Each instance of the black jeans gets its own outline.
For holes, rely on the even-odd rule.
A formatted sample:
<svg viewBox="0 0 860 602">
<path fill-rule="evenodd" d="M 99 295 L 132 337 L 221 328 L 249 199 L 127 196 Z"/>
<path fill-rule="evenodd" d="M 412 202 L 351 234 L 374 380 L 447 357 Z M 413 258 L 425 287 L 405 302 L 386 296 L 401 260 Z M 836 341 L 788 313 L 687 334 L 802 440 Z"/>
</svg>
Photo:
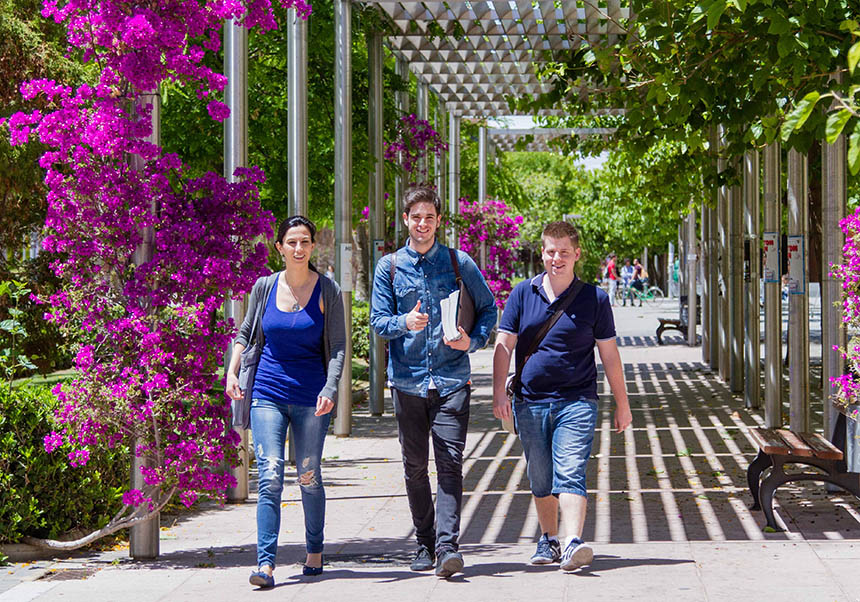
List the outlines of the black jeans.
<svg viewBox="0 0 860 602">
<path fill-rule="evenodd" d="M 462 501 L 462 465 L 469 417 L 470 385 L 466 386 L 444 397 L 431 388 L 426 398 L 391 389 L 397 421 L 404 466 L 407 494 L 418 543 L 439 554 L 450 550 L 457 551 Z M 428 438 L 432 437 L 437 474 L 437 494 L 435 515 L 428 472 L 429 448 Z"/>
</svg>

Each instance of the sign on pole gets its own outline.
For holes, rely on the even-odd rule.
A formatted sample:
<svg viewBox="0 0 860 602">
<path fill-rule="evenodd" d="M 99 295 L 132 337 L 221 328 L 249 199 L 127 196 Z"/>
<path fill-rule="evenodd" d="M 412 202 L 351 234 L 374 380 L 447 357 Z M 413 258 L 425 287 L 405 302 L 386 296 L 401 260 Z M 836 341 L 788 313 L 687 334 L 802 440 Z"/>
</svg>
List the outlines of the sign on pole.
<svg viewBox="0 0 860 602">
<path fill-rule="evenodd" d="M 801 295 L 806 293 L 805 286 L 804 245 L 805 243 L 803 235 L 791 235 L 787 237 L 788 251 L 788 267 L 789 281 L 788 286 L 790 294 L 796 294 Z"/>
<path fill-rule="evenodd" d="M 780 254 L 779 243 L 779 232 L 763 232 L 764 271 L 764 283 L 778 283 L 780 280 L 779 267 Z"/>
</svg>

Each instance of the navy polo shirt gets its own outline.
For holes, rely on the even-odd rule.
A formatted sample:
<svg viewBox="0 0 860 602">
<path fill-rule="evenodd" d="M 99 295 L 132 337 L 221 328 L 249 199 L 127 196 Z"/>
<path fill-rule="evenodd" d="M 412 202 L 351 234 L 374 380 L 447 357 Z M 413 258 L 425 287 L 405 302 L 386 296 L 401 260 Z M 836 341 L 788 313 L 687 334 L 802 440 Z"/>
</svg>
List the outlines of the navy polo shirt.
<svg viewBox="0 0 860 602">
<path fill-rule="evenodd" d="M 616 337 L 613 315 L 608 294 L 602 289 L 586 282 L 574 301 L 547 334 L 524 368 L 521 379 L 521 389 L 515 393 L 526 402 L 537 403 L 573 401 L 582 397 L 597 401 L 597 373 L 594 350 L 596 341 L 610 340 Z M 542 285 L 545 272 L 535 277 L 519 283 L 509 295 L 498 330 L 518 336 L 515 352 L 518 366 L 541 327 L 558 308 L 559 301 L 568 291 L 561 294 L 550 304 Z"/>
</svg>

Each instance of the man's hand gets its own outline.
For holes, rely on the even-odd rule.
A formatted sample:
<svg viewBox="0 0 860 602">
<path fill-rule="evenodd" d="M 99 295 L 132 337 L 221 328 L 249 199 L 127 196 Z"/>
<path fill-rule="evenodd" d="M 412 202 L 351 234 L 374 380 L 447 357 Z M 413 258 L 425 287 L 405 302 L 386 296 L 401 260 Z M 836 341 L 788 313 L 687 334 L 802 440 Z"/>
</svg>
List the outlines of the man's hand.
<svg viewBox="0 0 860 602">
<path fill-rule="evenodd" d="M 407 329 L 415 331 L 424 329 L 427 325 L 429 321 L 429 314 L 420 312 L 421 301 L 419 300 L 414 308 L 406 316 L 406 323 Z"/>
<path fill-rule="evenodd" d="M 494 392 L 493 401 L 493 413 L 495 417 L 501 420 L 510 420 L 512 415 L 511 403 L 506 393 L 502 393 Z"/>
<path fill-rule="evenodd" d="M 469 352 L 468 351 L 470 347 L 471 340 L 469 336 L 462 327 L 458 326 L 458 330 L 462 336 L 460 338 L 454 341 L 450 341 L 443 336 L 443 342 L 450 347 L 457 350 Z"/>
<path fill-rule="evenodd" d="M 629 404 L 617 405 L 614 414 L 614 425 L 617 433 L 621 433 L 632 424 L 632 415 Z"/>
</svg>

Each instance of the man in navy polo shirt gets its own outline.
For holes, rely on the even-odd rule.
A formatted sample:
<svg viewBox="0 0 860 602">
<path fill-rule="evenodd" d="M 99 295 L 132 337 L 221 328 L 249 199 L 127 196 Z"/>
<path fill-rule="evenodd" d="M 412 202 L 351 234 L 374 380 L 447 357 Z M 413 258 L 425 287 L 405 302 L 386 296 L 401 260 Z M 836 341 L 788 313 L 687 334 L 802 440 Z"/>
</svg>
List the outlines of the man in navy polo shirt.
<svg viewBox="0 0 860 602">
<path fill-rule="evenodd" d="M 517 285 L 507 300 L 495 345 L 493 364 L 493 410 L 496 417 L 508 420 L 513 413 L 526 458 L 528 475 L 543 535 L 531 560 L 531 564 L 548 564 L 559 560 L 561 570 L 570 571 L 591 563 L 594 551 L 582 539 L 586 510 L 586 466 L 591 450 L 597 418 L 597 373 L 594 350 L 596 344 L 616 405 L 613 424 L 620 434 L 632 421 L 609 297 L 602 289 L 586 283 L 547 334 L 524 367 L 512 410 L 504 389 L 513 350 L 521 362 L 542 326 L 564 302 L 575 281 L 574 267 L 581 254 L 577 229 L 567 222 L 552 222 L 542 232 L 542 255 L 546 272 Z M 563 552 L 558 537 L 559 505 L 565 520 L 566 541 Z"/>
</svg>

